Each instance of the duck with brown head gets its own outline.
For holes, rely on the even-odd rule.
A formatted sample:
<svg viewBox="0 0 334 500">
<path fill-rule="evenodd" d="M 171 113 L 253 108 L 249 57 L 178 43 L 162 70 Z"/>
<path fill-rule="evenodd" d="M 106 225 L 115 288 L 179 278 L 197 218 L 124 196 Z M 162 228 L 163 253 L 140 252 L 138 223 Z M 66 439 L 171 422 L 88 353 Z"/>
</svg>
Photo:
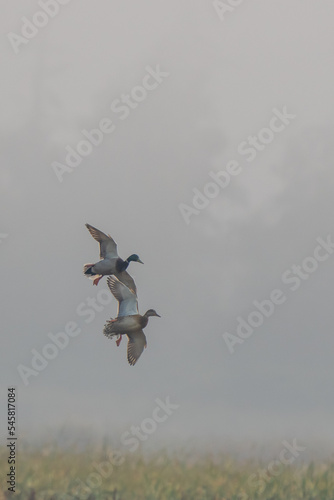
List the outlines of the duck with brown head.
<svg viewBox="0 0 334 500">
<path fill-rule="evenodd" d="M 110 276 L 107 280 L 108 285 L 111 292 L 118 302 L 118 309 L 116 319 L 109 320 L 105 325 L 103 331 L 104 335 L 111 338 L 119 334 L 120 338 L 117 342 L 118 346 L 123 334 L 128 336 L 127 358 L 130 365 L 135 365 L 147 344 L 145 335 L 143 329 L 148 325 L 149 317 L 154 316 L 160 317 L 158 313 L 153 309 L 149 309 L 144 315 L 140 315 L 138 309 L 138 303 L 137 294 L 114 276 Z"/>
</svg>

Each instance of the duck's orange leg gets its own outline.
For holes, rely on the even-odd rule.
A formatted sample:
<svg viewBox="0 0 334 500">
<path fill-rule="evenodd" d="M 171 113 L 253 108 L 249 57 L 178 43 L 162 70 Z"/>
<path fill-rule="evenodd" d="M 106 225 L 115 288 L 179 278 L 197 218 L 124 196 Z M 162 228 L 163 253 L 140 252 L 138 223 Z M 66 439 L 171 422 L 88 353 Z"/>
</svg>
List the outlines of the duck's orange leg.
<svg viewBox="0 0 334 500">
<path fill-rule="evenodd" d="M 112 319 L 112 318 L 106 322 L 111 323 L 112 323 L 117 321 L 117 317 L 116 319 Z"/>
<path fill-rule="evenodd" d="M 93 285 L 96 285 L 97 286 L 99 282 L 102 278 L 103 277 L 102 275 L 98 277 L 93 280 Z"/>
<path fill-rule="evenodd" d="M 116 340 L 116 345 L 119 346 L 121 342 L 122 338 L 122 334 L 121 336 L 120 334 L 119 339 Z"/>
</svg>

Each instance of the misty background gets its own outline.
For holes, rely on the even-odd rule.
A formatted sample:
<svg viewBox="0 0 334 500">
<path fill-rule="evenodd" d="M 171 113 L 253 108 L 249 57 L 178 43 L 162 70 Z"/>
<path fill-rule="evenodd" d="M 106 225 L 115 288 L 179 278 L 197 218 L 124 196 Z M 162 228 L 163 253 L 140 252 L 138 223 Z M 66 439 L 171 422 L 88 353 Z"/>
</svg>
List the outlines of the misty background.
<svg viewBox="0 0 334 500">
<path fill-rule="evenodd" d="M 313 254 L 317 238 L 333 234 L 333 87 L 334 5 L 324 0 L 246 1 L 221 19 L 210 0 L 130 1 L 70 1 L 15 54 L 7 33 L 21 34 L 22 16 L 30 20 L 40 8 L 36 0 L 12 4 L 1 0 L 1 134 L 1 212 L 0 239 L 2 304 L 1 353 L 1 420 L 5 423 L 7 386 L 16 385 L 18 394 L 18 429 L 22 436 L 56 435 L 57 428 L 83 429 L 114 436 L 152 416 L 156 397 L 180 405 L 149 439 L 150 444 L 167 441 L 216 443 L 276 443 L 294 436 L 309 447 L 333 444 L 333 289 L 334 255 L 324 262 L 293 294 L 280 278 L 284 272 Z M 114 299 L 88 323 L 76 313 L 78 305 L 107 288 L 105 277 L 96 288 L 82 273 L 83 263 L 98 261 L 98 246 L 83 225 L 87 222 L 114 236 L 121 258 L 137 252 L 146 265 L 131 264 L 129 270 L 137 283 L 140 313 L 152 307 L 163 317 L 151 319 L 145 331 L 149 345 L 134 368 L 127 364 L 125 338 L 119 348 L 101 334 L 105 321 L 116 314 Z M 275 288 L 283 289 L 288 299 L 231 355 L 223 338 L 224 331 L 235 335 L 238 315 L 244 318 L 254 309 L 253 301 L 266 299 Z M 82 129 L 92 130 L 106 117 L 114 121 L 115 130 L 59 183 L 51 163 L 64 163 L 67 145 L 74 148 L 83 137 Z M 230 160 L 237 160 L 243 171 L 186 225 L 178 207 L 182 203 L 192 206 L 193 187 L 203 192 L 211 171 L 223 171 Z M 82 332 L 25 386 L 18 372 L 18 365 L 31 366 L 32 348 L 40 352 L 50 340 L 47 334 L 61 332 L 69 321 L 76 321 Z M 251 163 L 237 151 L 240 144 L 269 124 L 274 108 L 284 108 L 296 116 Z M 141 84 L 149 66 L 170 74 L 123 121 L 110 108 L 112 102 Z"/>
</svg>

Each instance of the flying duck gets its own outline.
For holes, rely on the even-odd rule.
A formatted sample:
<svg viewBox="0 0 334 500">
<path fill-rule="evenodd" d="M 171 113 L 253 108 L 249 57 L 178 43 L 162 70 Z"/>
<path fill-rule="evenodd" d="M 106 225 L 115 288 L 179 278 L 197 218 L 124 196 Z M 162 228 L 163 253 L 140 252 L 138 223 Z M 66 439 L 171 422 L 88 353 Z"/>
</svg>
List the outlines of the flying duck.
<svg viewBox="0 0 334 500">
<path fill-rule="evenodd" d="M 145 335 L 143 329 L 147 326 L 150 315 L 160 317 L 154 309 L 149 309 L 144 315 L 140 315 L 138 311 L 138 301 L 136 292 L 131 289 L 114 276 L 109 276 L 107 282 L 110 290 L 118 302 L 118 309 L 116 319 L 112 319 L 107 322 L 104 327 L 103 332 L 106 337 L 111 338 L 116 335 L 120 336 L 116 342 L 118 346 L 121 341 L 122 335 L 127 335 L 128 339 L 127 352 L 127 358 L 130 365 L 135 365 L 147 344 Z"/>
<path fill-rule="evenodd" d="M 133 279 L 126 271 L 128 266 L 131 261 L 143 263 L 137 254 L 130 255 L 126 260 L 122 260 L 118 255 L 117 250 L 117 244 L 109 234 L 108 236 L 101 231 L 90 225 L 86 224 L 87 229 L 95 240 L 99 242 L 100 254 L 100 261 L 94 264 L 85 264 L 83 269 L 84 275 L 93 280 L 93 285 L 97 285 L 104 275 L 115 275 L 131 289 L 136 293 L 136 288 Z"/>
</svg>

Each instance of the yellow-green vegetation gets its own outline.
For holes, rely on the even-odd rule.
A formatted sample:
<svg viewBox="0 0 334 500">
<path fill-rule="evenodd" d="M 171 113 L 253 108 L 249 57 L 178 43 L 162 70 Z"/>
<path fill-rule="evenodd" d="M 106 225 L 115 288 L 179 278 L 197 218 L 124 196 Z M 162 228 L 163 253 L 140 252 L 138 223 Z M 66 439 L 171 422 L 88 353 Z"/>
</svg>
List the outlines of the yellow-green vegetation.
<svg viewBox="0 0 334 500">
<path fill-rule="evenodd" d="M 0 451 L 1 493 L 4 498 L 39 500 L 100 500 L 104 499 L 121 500 L 275 500 L 334 500 L 334 463 L 324 463 L 301 465 L 281 466 L 272 476 L 265 462 L 233 460 L 227 456 L 189 454 L 181 458 L 180 454 L 157 453 L 147 456 L 141 453 L 123 454 L 112 452 L 109 447 L 103 447 L 98 450 L 89 449 L 79 450 L 72 447 L 65 451 L 55 447 L 18 450 L 16 491 L 14 495 L 7 491 L 5 476 L 8 471 L 6 447 L 1 447 Z"/>
</svg>

